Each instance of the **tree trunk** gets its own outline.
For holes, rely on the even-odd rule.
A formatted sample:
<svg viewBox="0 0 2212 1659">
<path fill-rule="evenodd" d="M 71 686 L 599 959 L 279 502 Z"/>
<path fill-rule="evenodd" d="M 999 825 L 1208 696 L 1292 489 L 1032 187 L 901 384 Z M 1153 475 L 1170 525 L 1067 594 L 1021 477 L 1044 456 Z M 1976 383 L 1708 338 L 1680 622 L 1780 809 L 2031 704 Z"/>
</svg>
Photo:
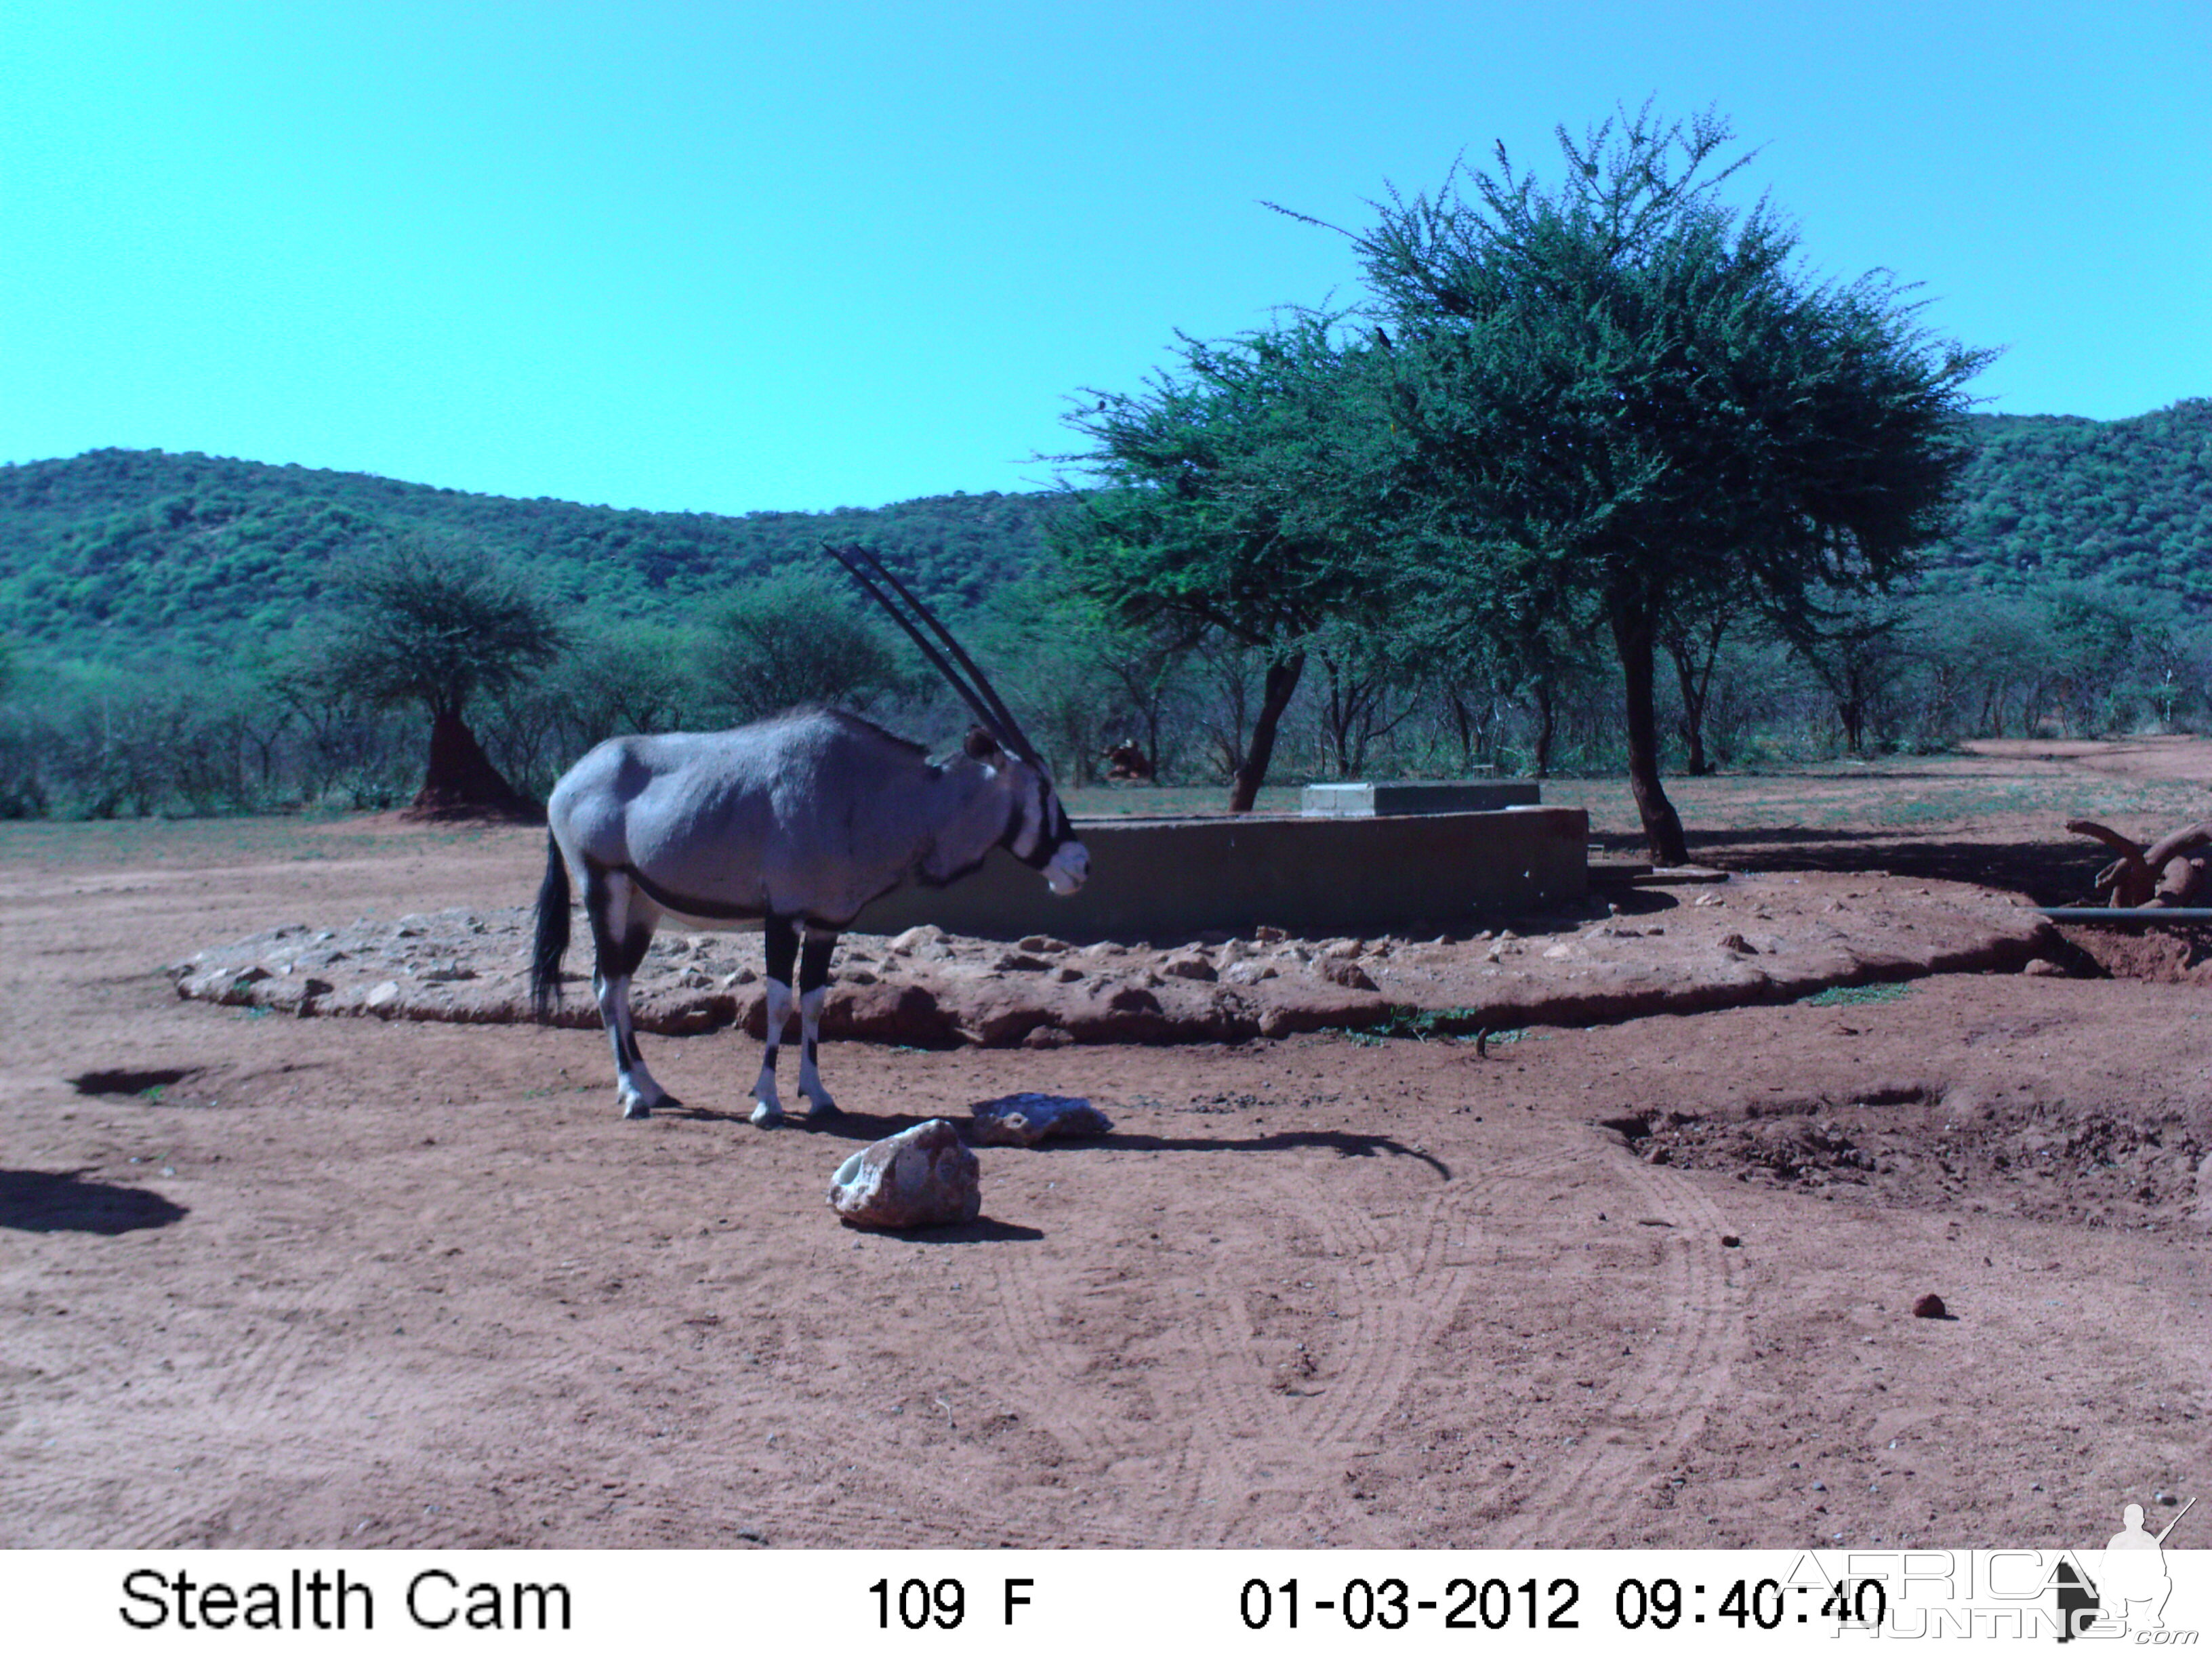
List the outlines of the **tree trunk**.
<svg viewBox="0 0 2212 1659">
<path fill-rule="evenodd" d="M 1844 731 L 1847 752 L 1853 757 L 1862 757 L 1866 700 L 1856 666 L 1847 666 L 1844 693 L 1838 698 L 1838 710 L 1839 720 Z"/>
<path fill-rule="evenodd" d="M 1655 700 L 1655 629 L 1650 606 L 1636 599 L 1615 598 L 1610 607 L 1612 629 L 1624 673 L 1630 779 L 1653 862 L 1663 866 L 1679 866 L 1688 862 L 1683 828 L 1661 784 Z"/>
<path fill-rule="evenodd" d="M 1704 734 L 1705 720 L 1720 641 L 1727 628 L 1724 617 L 1711 622 L 1705 641 L 1693 643 L 1686 631 L 1665 641 L 1665 647 L 1675 667 L 1683 708 L 1682 729 L 1686 748 L 1688 774 L 1694 777 L 1709 776 L 1716 770 L 1706 754 Z M 1702 663 L 1695 660 L 1702 647 Z"/>
<path fill-rule="evenodd" d="M 1269 663 L 1265 672 L 1261 706 L 1255 719 L 1251 741 L 1243 765 L 1236 772 L 1228 808 L 1232 812 L 1249 812 L 1266 776 L 1275 741 L 1279 722 L 1297 689 L 1304 659 L 1303 652 Z"/>
<path fill-rule="evenodd" d="M 1534 744 L 1534 774 L 1539 780 L 1547 777 L 1556 729 L 1556 694 L 1553 678 L 1548 672 L 1536 682 L 1535 691 L 1539 724 Z"/>
<path fill-rule="evenodd" d="M 1705 776 L 1712 770 L 1705 754 L 1703 736 L 1703 698 L 1694 670 L 1685 648 L 1671 641 L 1665 647 L 1675 666 L 1683 708 L 1681 728 L 1687 752 L 1687 772 L 1692 776 Z"/>
<path fill-rule="evenodd" d="M 1472 776 L 1474 768 L 1474 723 L 1472 711 L 1462 695 L 1455 690 L 1445 693 L 1451 711 L 1462 753 L 1462 775 Z"/>
<path fill-rule="evenodd" d="M 1347 690 L 1345 673 L 1333 659 L 1324 653 L 1322 660 L 1329 690 L 1323 708 L 1323 722 L 1332 750 L 1337 777 L 1348 780 L 1357 775 L 1350 753 L 1349 734 L 1354 717 L 1352 696 Z"/>
<path fill-rule="evenodd" d="M 544 823 L 544 807 L 516 791 L 492 764 L 457 710 L 440 710 L 434 716 L 428 768 L 424 784 L 403 816 L 416 819 L 489 818 L 519 823 Z"/>
</svg>

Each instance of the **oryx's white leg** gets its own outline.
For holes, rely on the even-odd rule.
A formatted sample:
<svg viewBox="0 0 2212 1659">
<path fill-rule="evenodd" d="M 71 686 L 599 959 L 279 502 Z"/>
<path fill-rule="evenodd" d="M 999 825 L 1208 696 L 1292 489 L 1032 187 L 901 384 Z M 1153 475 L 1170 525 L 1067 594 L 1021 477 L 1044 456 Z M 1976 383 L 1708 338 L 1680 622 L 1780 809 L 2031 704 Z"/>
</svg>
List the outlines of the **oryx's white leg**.
<svg viewBox="0 0 2212 1659">
<path fill-rule="evenodd" d="M 798 930 L 792 919 L 771 916 L 764 921 L 765 950 L 766 1044 L 763 1064 L 754 1091 L 757 1103 L 750 1120 L 759 1127 L 775 1127 L 783 1118 L 775 1076 L 781 1038 L 792 1008 L 793 969 L 798 954 Z"/>
<path fill-rule="evenodd" d="M 616 1061 L 618 1103 L 626 1119 L 648 1117 L 653 1106 L 678 1104 L 652 1077 L 636 1042 L 629 995 L 631 979 L 649 946 L 659 911 L 618 872 L 586 872 L 585 901 L 597 956 L 592 983 Z"/>
<path fill-rule="evenodd" d="M 810 1103 L 810 1119 L 823 1119 L 836 1115 L 839 1109 L 819 1079 L 817 1069 L 818 1027 L 822 1008 L 826 999 L 829 965 L 837 937 L 835 931 L 819 932 L 810 928 L 805 937 L 799 965 L 799 1001 L 801 1016 L 802 1049 L 799 1090 Z"/>
</svg>

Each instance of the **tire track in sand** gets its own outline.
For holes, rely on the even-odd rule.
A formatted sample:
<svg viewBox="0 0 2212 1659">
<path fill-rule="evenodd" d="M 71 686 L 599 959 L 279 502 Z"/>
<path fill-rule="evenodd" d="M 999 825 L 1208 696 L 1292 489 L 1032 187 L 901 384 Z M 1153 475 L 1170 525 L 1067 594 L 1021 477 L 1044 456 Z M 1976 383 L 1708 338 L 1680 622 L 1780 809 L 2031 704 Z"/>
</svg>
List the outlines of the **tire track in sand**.
<svg viewBox="0 0 2212 1659">
<path fill-rule="evenodd" d="M 993 1386 L 1078 1462 L 1122 1489 L 1123 1518 L 1100 1529 L 1196 1547 L 1314 1541 L 1386 1547 L 1401 1541 L 1357 1498 L 1352 1460 L 1403 1440 L 1393 1422 L 1411 1385 L 1449 1364 L 1442 1386 L 1464 1389 L 1463 1361 L 1451 1361 L 1443 1341 L 1478 1285 L 1510 1299 L 1515 1272 L 1545 1272 L 1544 1261 L 1579 1243 L 1566 1216 L 1540 1234 L 1498 1229 L 1492 1213 L 1527 1214 L 1529 1192 L 1593 1188 L 1596 1204 L 1673 1224 L 1659 1234 L 1657 1273 L 1645 1284 L 1608 1285 L 1606 1293 L 1634 1306 L 1643 1330 L 1633 1360 L 1605 1372 L 1590 1402 L 1591 1430 L 1545 1464 L 1535 1488 L 1482 1539 L 1500 1546 L 1547 1539 L 1558 1516 L 1610 1512 L 1628 1504 L 1694 1440 L 1724 1387 L 1741 1329 L 1743 1296 L 1717 1253 L 1723 1214 L 1701 1189 L 1679 1176 L 1590 1145 L 1584 1130 L 1563 1125 L 1522 1154 L 1473 1162 L 1446 1182 L 1393 1205 L 1349 1194 L 1325 1163 L 1290 1173 L 1274 1200 L 1310 1228 L 1319 1249 L 1294 1261 L 1216 1260 L 1202 1268 L 1204 1297 L 1134 1274 L 1042 1273 L 1000 1259 L 987 1281 L 1005 1332 L 1004 1370 Z M 1304 1330 L 1320 1368 L 1310 1394 L 1286 1391 L 1259 1346 L 1261 1302 L 1291 1272 L 1313 1283 Z M 1142 1328 L 1140 1341 L 1187 1340 L 1189 1363 L 1172 1372 L 1130 1369 L 1074 1328 L 1075 1311 L 1103 1297 L 1121 1300 L 1111 1329 Z M 1631 1443 L 1607 1443 L 1607 1425 L 1635 1425 Z"/>
<path fill-rule="evenodd" d="M 1297 1212 L 1315 1230 L 1319 1252 L 1295 1270 L 1311 1273 L 1315 1313 L 1305 1328 L 1328 1340 L 1310 1345 L 1319 1386 L 1308 1392 L 1289 1389 L 1253 1346 L 1261 1331 L 1255 1304 L 1272 1292 L 1254 1275 L 1231 1284 L 1229 1263 L 1217 1272 L 1204 1351 L 1205 1492 L 1215 1527 L 1198 1542 L 1309 1544 L 1319 1537 L 1343 1546 L 1385 1546 L 1391 1542 L 1352 1490 L 1352 1459 L 1378 1449 L 1389 1418 L 1472 1287 L 1474 1275 L 1457 1251 L 1456 1182 L 1409 1199 L 1389 1213 L 1348 1198 L 1324 1171 L 1302 1170 L 1294 1183 Z M 1255 1523 L 1271 1530 L 1262 1540 L 1249 1537 Z M 1498 1177 L 1490 1174 L 1468 1184 L 1480 1188 Z"/>
<path fill-rule="evenodd" d="M 987 1264 L 981 1276 L 1005 1340 L 996 1357 L 1005 1369 L 990 1382 L 991 1391 L 1031 1428 L 1049 1436 L 1066 1459 L 1085 1468 L 1094 1481 L 1079 1527 L 1088 1539 L 1113 1547 L 1158 1547 L 1164 1526 L 1176 1526 L 1203 1501 L 1201 1461 L 1194 1453 L 1188 1422 L 1159 1398 L 1141 1346 L 1176 1337 L 1171 1291 L 1125 1271 L 1012 1260 L 1003 1255 Z M 1093 1315 L 1108 1332 L 1137 1328 L 1138 1342 L 1120 1341 L 1109 1352 L 1084 1334 Z M 1112 1498 L 1128 1519 L 1101 1515 L 1100 1498 Z"/>
<path fill-rule="evenodd" d="M 1591 1403 L 1593 1421 L 1577 1445 L 1550 1459 L 1535 1488 L 1484 1541 L 1498 1547 L 1596 1547 L 1597 1539 L 1560 1535 L 1555 1529 L 1571 1519 L 1632 1513 L 1651 1480 L 1675 1465 L 1685 1449 L 1698 1437 L 1728 1382 L 1744 1338 L 1747 1292 L 1717 1240 L 1728 1228 L 1723 1212 L 1700 1186 L 1678 1174 L 1608 1148 L 1612 1155 L 1599 1167 L 1608 1183 L 1626 1190 L 1650 1218 L 1669 1224 L 1661 1236 L 1659 1271 L 1645 1305 L 1660 1316 L 1656 1334 L 1637 1345 L 1632 1366 L 1611 1372 Z M 1607 1419 L 1625 1420 L 1642 1431 L 1616 1444 L 1607 1436 Z M 1587 1172 L 1599 1155 L 1586 1152 L 1575 1160 Z"/>
</svg>

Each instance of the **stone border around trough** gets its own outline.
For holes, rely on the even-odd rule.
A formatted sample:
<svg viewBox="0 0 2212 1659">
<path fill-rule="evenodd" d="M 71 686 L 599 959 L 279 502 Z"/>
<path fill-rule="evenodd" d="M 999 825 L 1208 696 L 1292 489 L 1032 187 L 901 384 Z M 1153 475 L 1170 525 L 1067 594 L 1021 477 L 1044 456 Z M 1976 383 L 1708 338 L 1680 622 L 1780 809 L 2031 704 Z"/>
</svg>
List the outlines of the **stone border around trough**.
<svg viewBox="0 0 2212 1659">
<path fill-rule="evenodd" d="M 2021 900 L 1971 885 L 1862 874 L 1739 875 L 1720 886 L 1657 889 L 1662 910 L 1626 916 L 1593 898 L 1578 913 L 1452 937 L 1298 939 L 1271 927 L 1168 946 L 1111 942 L 1078 945 L 1039 935 L 1006 945 L 918 925 L 895 936 L 845 935 L 823 1020 L 823 1036 L 929 1047 L 1231 1042 L 1331 1029 L 1449 1033 L 1591 1024 L 1798 1000 L 1823 989 L 1942 973 L 2015 971 L 2063 951 L 2051 925 Z M 527 1023 L 528 911 L 521 908 L 360 920 L 343 928 L 292 924 L 202 952 L 167 969 L 180 996 L 265 1013 L 466 1023 Z M 661 1035 L 694 1035 L 738 1025 L 763 1036 L 766 1002 L 751 936 L 662 931 L 635 982 L 637 1024 Z M 572 953 L 556 1024 L 597 1029 L 586 945 Z"/>
</svg>

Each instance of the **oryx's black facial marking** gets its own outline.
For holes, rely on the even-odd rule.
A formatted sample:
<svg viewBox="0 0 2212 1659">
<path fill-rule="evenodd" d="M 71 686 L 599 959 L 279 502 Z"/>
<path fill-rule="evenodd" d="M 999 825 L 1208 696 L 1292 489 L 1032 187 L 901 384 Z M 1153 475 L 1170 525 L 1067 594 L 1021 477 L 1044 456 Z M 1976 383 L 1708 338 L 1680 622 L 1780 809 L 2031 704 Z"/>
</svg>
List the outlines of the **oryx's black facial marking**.
<svg viewBox="0 0 2212 1659">
<path fill-rule="evenodd" d="M 1028 862 L 1034 854 L 1034 843 L 1039 825 L 1040 780 L 1032 777 L 1024 794 L 1011 800 L 1006 830 L 1000 843 L 1020 860 Z"/>
<path fill-rule="evenodd" d="M 1006 833 L 998 838 L 998 844 L 1032 869 L 1043 869 L 1076 834 L 1050 781 L 1040 772 L 1032 772 L 1027 789 L 1006 816 Z"/>
<path fill-rule="evenodd" d="M 1041 773 L 1034 774 L 1027 796 L 1014 808 L 1000 843 L 1026 866 L 1042 870 L 1063 845 L 1073 838 L 1072 825 L 1048 780 Z"/>
</svg>

